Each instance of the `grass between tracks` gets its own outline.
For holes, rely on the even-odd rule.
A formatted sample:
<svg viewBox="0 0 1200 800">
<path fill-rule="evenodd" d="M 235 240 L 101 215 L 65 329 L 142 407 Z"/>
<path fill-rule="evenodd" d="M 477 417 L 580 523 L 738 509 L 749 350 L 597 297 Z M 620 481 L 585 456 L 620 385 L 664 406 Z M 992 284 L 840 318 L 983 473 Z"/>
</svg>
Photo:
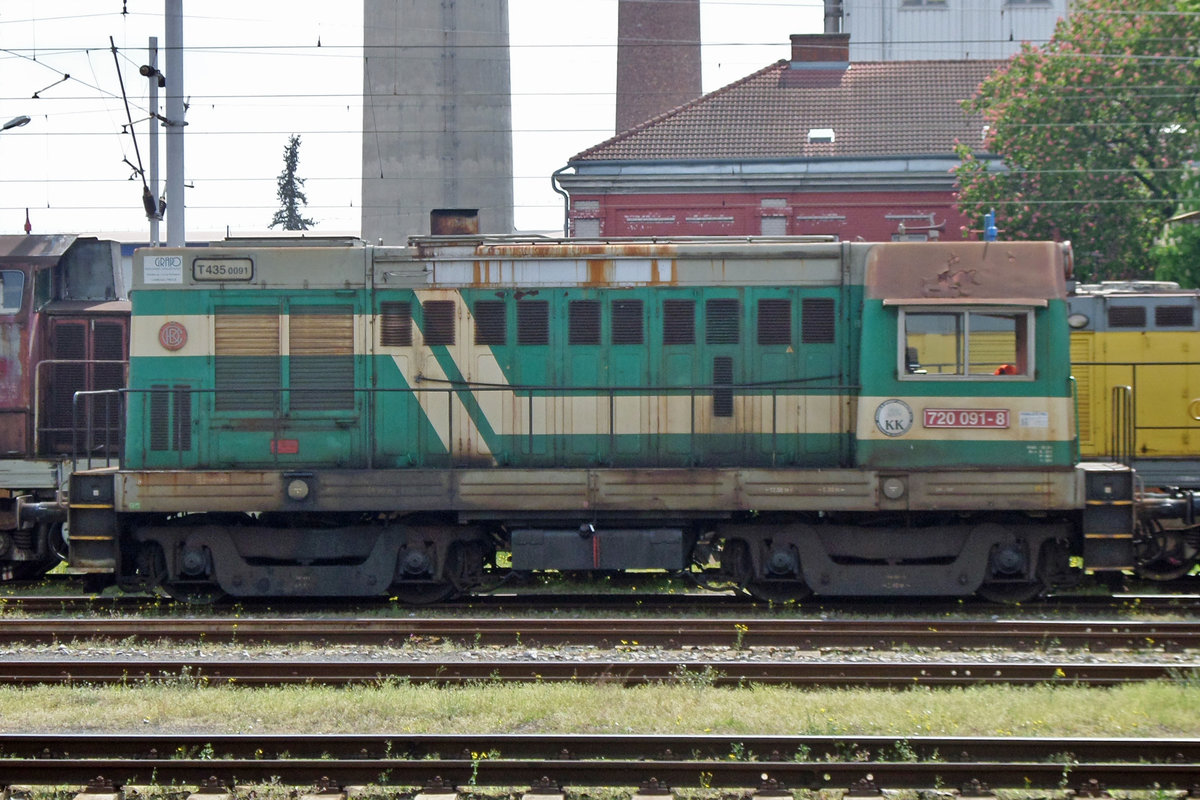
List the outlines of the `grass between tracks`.
<svg viewBox="0 0 1200 800">
<path fill-rule="evenodd" d="M 1072 686 L 986 686 L 960 689 L 816 690 L 775 687 L 713 688 L 701 673 L 660 685 L 633 687 L 556 684 L 501 685 L 488 683 L 448 688 L 390 682 L 350 688 L 312 687 L 250 688 L 171 678 L 151 685 L 0 688 L 0 729 L 9 732 L 85 731 L 253 733 L 324 732 L 468 733 L 495 732 L 552 733 L 622 733 L 815 734 L 1095 736 L 1116 737 L 1192 736 L 1199 734 L 1200 681 L 1156 682 L 1098 689 Z"/>
</svg>

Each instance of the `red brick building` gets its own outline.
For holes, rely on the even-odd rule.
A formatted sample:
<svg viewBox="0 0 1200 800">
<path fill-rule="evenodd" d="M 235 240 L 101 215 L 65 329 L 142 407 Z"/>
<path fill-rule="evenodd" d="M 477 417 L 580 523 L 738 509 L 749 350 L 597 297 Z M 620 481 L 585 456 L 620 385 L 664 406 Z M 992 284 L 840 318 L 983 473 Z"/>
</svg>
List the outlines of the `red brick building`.
<svg viewBox="0 0 1200 800">
<path fill-rule="evenodd" d="M 1004 62 L 994 60 L 850 62 L 848 34 L 792 35 L 792 57 L 623 132 L 571 158 L 554 178 L 567 195 L 569 236 L 831 234 L 843 239 L 964 238 L 965 221 L 954 208 L 952 168 L 959 163 L 953 152 L 956 140 L 976 146 L 982 141 L 983 121 L 962 111 L 961 102 L 972 97 L 981 81 Z"/>
</svg>

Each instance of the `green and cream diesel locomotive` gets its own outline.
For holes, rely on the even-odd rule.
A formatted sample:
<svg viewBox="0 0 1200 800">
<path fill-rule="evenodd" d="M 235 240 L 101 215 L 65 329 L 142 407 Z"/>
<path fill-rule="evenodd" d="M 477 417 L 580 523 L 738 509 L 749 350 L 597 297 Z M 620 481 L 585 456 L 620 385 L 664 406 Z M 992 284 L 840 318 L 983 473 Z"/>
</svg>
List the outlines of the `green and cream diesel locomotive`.
<svg viewBox="0 0 1200 800">
<path fill-rule="evenodd" d="M 656 570 L 720 577 L 759 597 L 782 599 L 819 595 L 972 595 L 1016 600 L 1068 582 L 1079 569 L 1118 570 L 1136 566 L 1140 518 L 1146 513 L 1192 518 L 1190 498 L 1161 497 L 1148 513 L 1129 466 L 1079 460 L 1065 293 L 1071 255 L 1066 245 L 1026 242 L 862 243 L 811 239 L 575 240 L 464 235 L 413 238 L 406 246 L 370 246 L 357 242 L 249 243 L 141 250 L 135 255 L 125 453 L 120 466 L 75 473 L 70 490 L 70 563 L 75 571 L 113 574 L 122 586 L 157 586 L 182 596 L 381 595 L 421 602 L 468 593 L 509 572 Z"/>
</svg>

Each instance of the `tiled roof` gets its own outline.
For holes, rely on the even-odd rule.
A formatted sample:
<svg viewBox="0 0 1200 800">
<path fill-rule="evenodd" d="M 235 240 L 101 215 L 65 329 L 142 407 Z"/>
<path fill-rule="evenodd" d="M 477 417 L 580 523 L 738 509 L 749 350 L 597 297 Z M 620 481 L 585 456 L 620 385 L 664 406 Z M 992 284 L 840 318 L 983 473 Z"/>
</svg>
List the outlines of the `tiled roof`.
<svg viewBox="0 0 1200 800">
<path fill-rule="evenodd" d="M 994 60 L 855 62 L 847 68 L 792 69 L 786 59 L 624 132 L 571 158 L 570 163 L 617 160 L 680 160 L 854 158 L 882 156 L 949 155 L 957 139 L 977 147 L 981 140 L 982 118 L 964 113 L 961 102 L 972 97 L 982 80 L 1006 62 Z M 835 142 L 809 142 L 809 130 L 833 128 Z"/>
</svg>

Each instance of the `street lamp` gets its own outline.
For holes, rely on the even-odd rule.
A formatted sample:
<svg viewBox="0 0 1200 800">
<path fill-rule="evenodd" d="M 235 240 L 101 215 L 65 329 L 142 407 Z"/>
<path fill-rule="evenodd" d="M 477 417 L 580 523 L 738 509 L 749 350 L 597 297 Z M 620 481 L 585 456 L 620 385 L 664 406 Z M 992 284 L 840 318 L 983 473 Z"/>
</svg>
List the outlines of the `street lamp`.
<svg viewBox="0 0 1200 800">
<path fill-rule="evenodd" d="M 11 129 L 27 125 L 31 120 L 30 116 L 22 115 L 14 118 L 6 122 L 0 127 L 0 131 L 7 131 Z"/>
</svg>

